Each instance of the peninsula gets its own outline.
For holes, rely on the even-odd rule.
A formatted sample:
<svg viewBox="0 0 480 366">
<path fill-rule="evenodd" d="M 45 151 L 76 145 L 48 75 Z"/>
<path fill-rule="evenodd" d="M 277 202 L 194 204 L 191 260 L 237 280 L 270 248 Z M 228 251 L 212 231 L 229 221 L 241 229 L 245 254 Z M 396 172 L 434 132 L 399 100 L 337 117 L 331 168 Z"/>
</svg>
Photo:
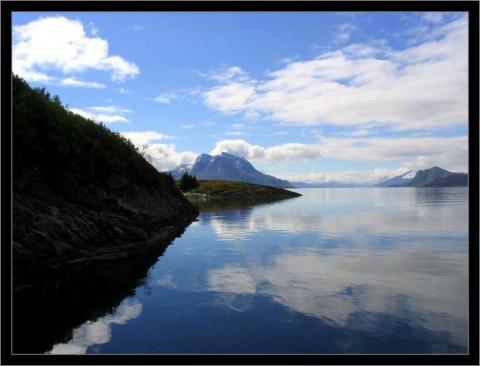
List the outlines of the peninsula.
<svg viewBox="0 0 480 366">
<path fill-rule="evenodd" d="M 217 200 L 222 199 L 248 199 L 277 200 L 302 196 L 299 193 L 282 188 L 263 185 L 240 182 L 213 180 L 198 180 L 198 187 L 191 190 L 185 193 L 185 196 L 191 199 L 213 199 Z"/>
</svg>

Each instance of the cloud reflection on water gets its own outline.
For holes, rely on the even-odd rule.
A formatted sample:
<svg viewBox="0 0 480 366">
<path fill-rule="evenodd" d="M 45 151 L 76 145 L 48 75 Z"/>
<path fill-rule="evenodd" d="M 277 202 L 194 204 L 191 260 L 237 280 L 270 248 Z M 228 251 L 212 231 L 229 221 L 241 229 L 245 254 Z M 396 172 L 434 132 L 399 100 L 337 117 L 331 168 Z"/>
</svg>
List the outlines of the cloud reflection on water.
<svg viewBox="0 0 480 366">
<path fill-rule="evenodd" d="M 237 266 L 233 265 L 208 271 L 208 290 L 231 295 L 218 297 L 216 301 L 228 307 L 235 303 L 234 295 L 264 295 L 295 311 L 318 318 L 337 327 L 351 327 L 350 319 L 355 313 L 370 314 L 387 314 L 402 318 L 435 332 L 449 332 L 460 345 L 466 345 L 466 324 L 468 284 L 466 275 L 467 257 L 465 253 L 422 253 L 398 250 L 379 254 L 367 253 L 353 256 L 349 253 L 340 251 L 333 255 L 326 256 L 307 251 L 302 253 L 286 254 L 275 256 L 271 265 L 253 265 Z M 374 328 L 380 325 L 370 322 L 352 324 L 357 330 L 368 331 L 369 326 Z"/>
<path fill-rule="evenodd" d="M 112 324 L 124 324 L 130 320 L 134 319 L 140 316 L 143 306 L 139 301 L 135 300 L 131 301 L 127 299 L 120 304 L 116 309 L 113 315 L 107 315 L 94 321 L 88 321 L 73 331 L 73 338 L 67 343 L 62 343 L 54 345 L 51 351 L 47 353 L 54 354 L 85 354 L 89 346 L 108 343 L 111 339 L 111 328 Z"/>
<path fill-rule="evenodd" d="M 242 264 L 235 263 L 210 270 L 207 275 L 207 289 L 222 295 L 216 298 L 217 303 L 231 309 L 236 297 L 265 296 L 295 311 L 318 318 L 334 326 L 380 333 L 382 325 L 372 320 L 374 315 L 387 314 L 429 331 L 449 333 L 456 345 L 467 346 L 468 284 L 468 265 L 467 240 L 468 224 L 467 195 L 454 194 L 448 189 L 429 190 L 359 189 L 355 190 L 302 190 L 302 200 L 282 203 L 282 209 L 274 207 L 243 210 L 241 219 L 229 220 L 228 214 L 206 217 L 218 238 L 234 242 L 249 239 L 251 244 L 260 247 L 266 243 L 268 232 L 276 238 L 282 233 L 295 234 L 295 242 L 287 235 L 281 236 L 283 250 L 268 258 L 250 257 Z M 351 323 L 357 314 L 371 317 L 369 321 Z M 301 245 L 297 236 L 314 232 L 314 237 L 308 235 Z M 326 240 L 333 245 L 325 249 Z M 374 243 L 384 243 L 381 247 L 375 247 Z M 348 208 L 338 210 L 342 203 Z"/>
<path fill-rule="evenodd" d="M 386 236 L 390 237 L 411 235 L 417 238 L 447 235 L 456 235 L 460 232 L 468 233 L 468 210 L 464 210 L 466 202 L 461 201 L 456 204 L 445 198 L 449 191 L 429 193 L 420 189 L 400 192 L 394 188 L 384 189 L 367 189 L 347 190 L 337 189 L 311 190 L 305 189 L 300 192 L 306 196 L 299 200 L 281 202 L 282 208 L 274 206 L 239 210 L 221 215 L 205 215 L 202 219 L 210 222 L 214 231 L 220 239 L 236 241 L 245 239 L 255 233 L 266 230 L 289 233 L 314 233 L 321 234 L 323 238 L 331 238 L 345 237 L 353 240 L 370 237 Z M 347 205 L 347 198 L 351 200 L 348 209 L 338 209 L 342 204 Z M 391 194 L 397 192 L 397 197 Z M 341 196 L 345 193 L 348 197 Z"/>
</svg>

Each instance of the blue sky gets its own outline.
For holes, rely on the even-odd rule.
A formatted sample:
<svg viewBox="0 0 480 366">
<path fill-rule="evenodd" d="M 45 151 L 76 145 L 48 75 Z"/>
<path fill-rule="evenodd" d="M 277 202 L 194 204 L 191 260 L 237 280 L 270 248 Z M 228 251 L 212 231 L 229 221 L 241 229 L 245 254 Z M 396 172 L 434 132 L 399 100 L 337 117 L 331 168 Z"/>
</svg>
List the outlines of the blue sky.
<svg viewBox="0 0 480 366">
<path fill-rule="evenodd" d="M 122 133 L 144 149 L 158 170 L 170 170 L 181 164 L 191 164 L 198 154 L 228 152 L 246 157 L 260 170 L 283 178 L 316 182 L 334 181 L 355 182 L 379 181 L 411 169 L 421 169 L 437 165 L 455 171 L 467 171 L 468 55 L 467 33 L 468 15 L 464 13 L 313 13 L 190 13 L 186 12 L 154 13 L 91 12 L 37 13 L 13 13 L 13 69 L 33 86 L 44 86 L 53 94 L 57 94 L 72 111 L 107 124 L 109 128 Z"/>
</svg>

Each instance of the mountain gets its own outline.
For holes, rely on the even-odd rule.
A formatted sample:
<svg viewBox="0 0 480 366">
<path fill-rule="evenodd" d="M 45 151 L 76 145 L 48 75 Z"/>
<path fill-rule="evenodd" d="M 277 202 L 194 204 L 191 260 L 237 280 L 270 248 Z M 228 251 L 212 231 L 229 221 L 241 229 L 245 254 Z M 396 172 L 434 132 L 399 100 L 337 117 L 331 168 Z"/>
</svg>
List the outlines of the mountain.
<svg viewBox="0 0 480 366">
<path fill-rule="evenodd" d="M 234 155 L 223 152 L 219 155 L 214 156 L 206 154 L 202 154 L 198 156 L 193 166 L 189 167 L 184 165 L 171 172 L 172 176 L 178 180 L 186 171 L 190 174 L 195 175 L 198 180 L 217 180 L 241 182 L 271 186 L 285 188 L 293 188 L 294 186 L 289 182 L 260 172 L 254 168 L 252 164 L 245 159 Z"/>
<path fill-rule="evenodd" d="M 397 186 L 408 183 L 412 180 L 412 176 L 413 172 L 414 171 L 410 170 L 400 175 L 381 182 L 374 185 L 376 187 L 386 187 Z"/>
<path fill-rule="evenodd" d="M 433 168 L 418 171 L 413 179 L 408 182 L 401 185 L 401 186 L 406 187 L 440 187 L 463 186 L 468 186 L 468 174 L 462 173 L 454 173 L 438 167 L 431 167 Z"/>
<path fill-rule="evenodd" d="M 65 264 L 80 261 L 85 264 L 103 258 L 113 259 L 128 256 L 141 255 L 153 245 L 160 246 L 169 242 L 198 215 L 198 211 L 175 186 L 175 182 L 168 174 L 160 173 L 146 161 L 130 141 L 102 125 L 86 119 L 66 109 L 57 96 L 52 97 L 43 89 L 37 88 L 33 89 L 21 78 L 14 76 L 12 80 L 12 140 L 13 240 L 12 244 L 14 287 L 18 281 L 29 283 L 40 273 Z"/>
<path fill-rule="evenodd" d="M 464 173 L 454 173 L 438 167 L 433 167 L 429 169 L 420 170 L 411 178 L 407 177 L 413 173 L 410 171 L 398 176 L 377 184 L 374 186 L 381 187 L 445 187 L 464 186 L 468 186 L 468 174 Z"/>
</svg>

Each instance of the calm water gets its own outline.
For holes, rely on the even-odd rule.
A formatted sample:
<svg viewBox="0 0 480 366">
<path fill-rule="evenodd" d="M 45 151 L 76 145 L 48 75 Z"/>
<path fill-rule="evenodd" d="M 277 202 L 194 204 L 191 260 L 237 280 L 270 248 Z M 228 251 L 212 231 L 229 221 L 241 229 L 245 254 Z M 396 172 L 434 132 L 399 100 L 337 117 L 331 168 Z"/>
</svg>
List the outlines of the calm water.
<svg viewBox="0 0 480 366">
<path fill-rule="evenodd" d="M 128 289 L 118 294 L 112 303 L 97 300 L 103 304 L 64 329 L 57 330 L 60 336 L 43 346 L 46 352 L 57 353 L 466 353 L 468 338 L 468 192 L 466 188 L 360 188 L 356 189 L 298 189 L 302 197 L 269 204 L 235 206 L 203 205 L 199 221 L 193 223 L 166 250 L 154 265 L 149 264 Z M 64 323 L 76 315 L 84 305 L 71 301 Z M 111 287 L 122 281 L 122 267 L 110 270 Z M 51 324 L 54 315 L 44 323 Z M 32 348 L 37 341 L 29 339 Z"/>
</svg>

